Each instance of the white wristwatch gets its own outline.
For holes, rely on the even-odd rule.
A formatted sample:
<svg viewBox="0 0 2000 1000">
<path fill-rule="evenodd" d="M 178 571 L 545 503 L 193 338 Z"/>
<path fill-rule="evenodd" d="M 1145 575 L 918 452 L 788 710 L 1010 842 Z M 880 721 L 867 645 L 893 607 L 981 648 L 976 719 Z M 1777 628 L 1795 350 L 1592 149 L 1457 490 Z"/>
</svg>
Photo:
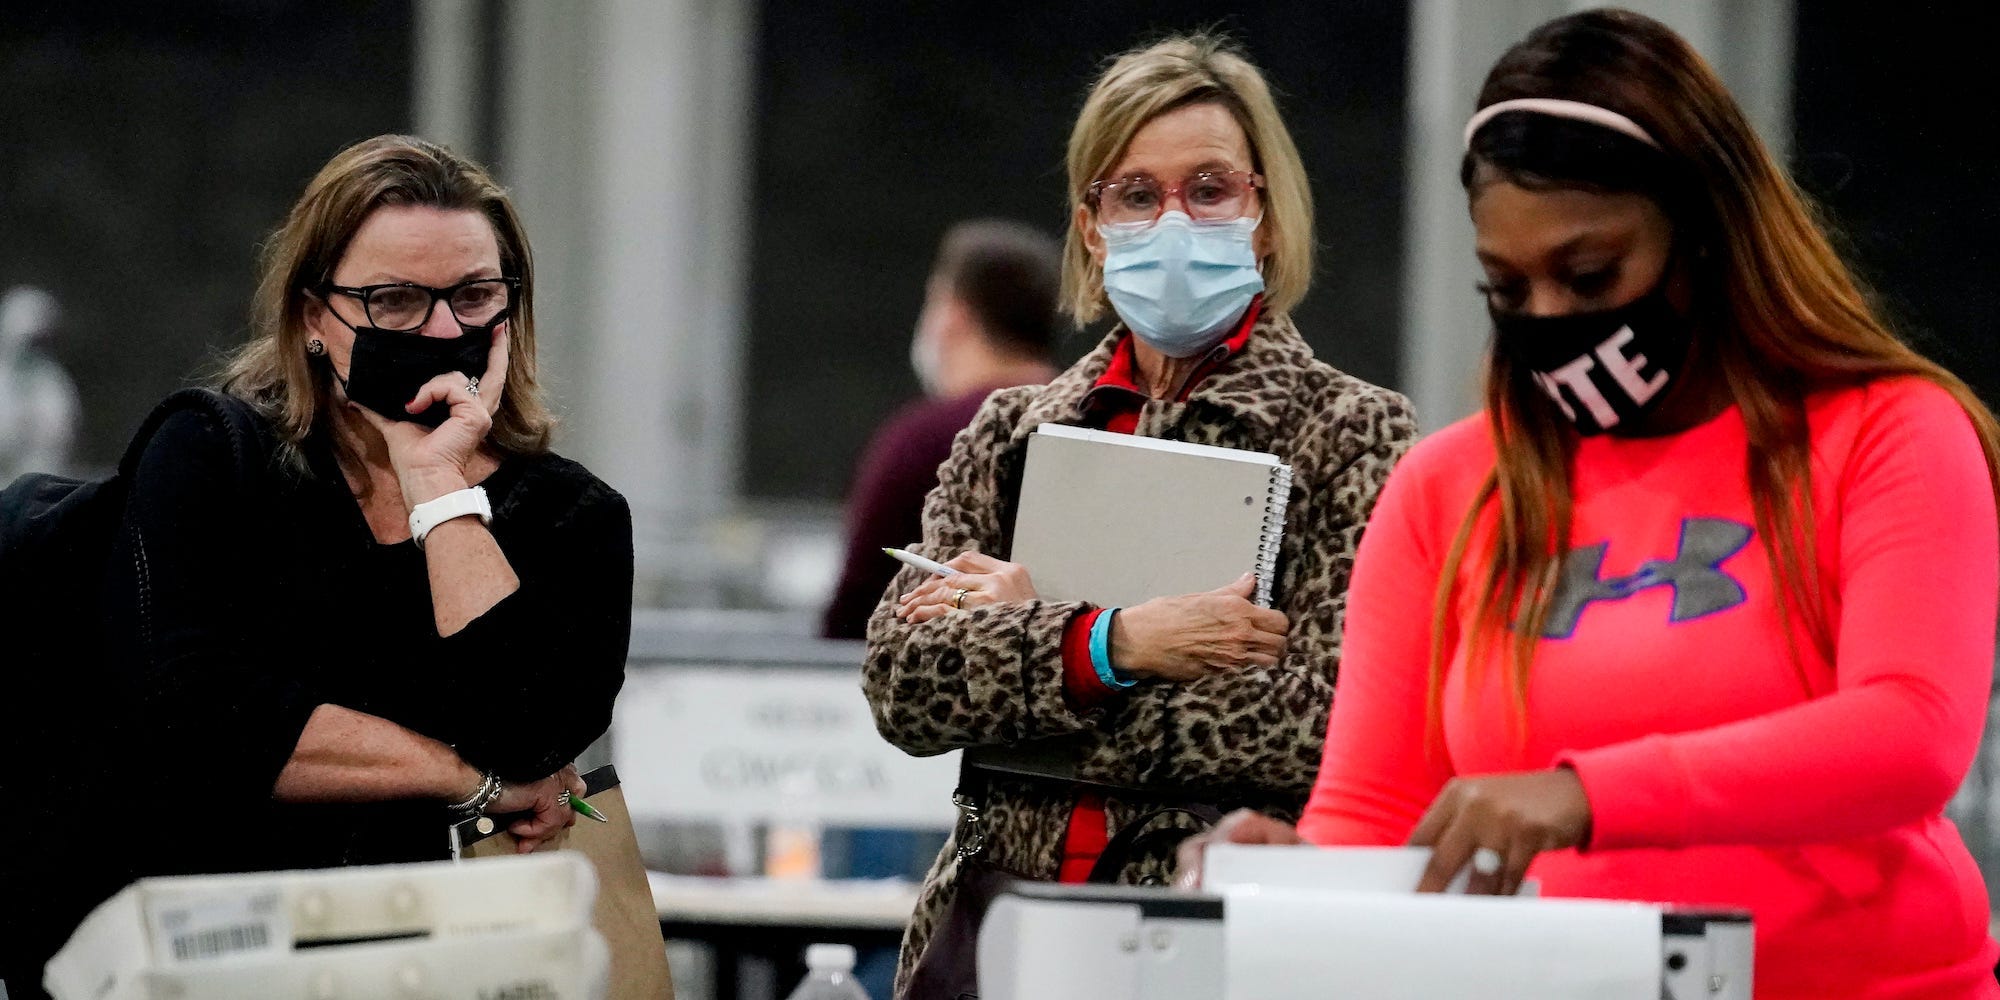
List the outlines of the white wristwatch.
<svg viewBox="0 0 2000 1000">
<path fill-rule="evenodd" d="M 491 525 L 492 513 L 488 497 L 483 487 L 475 486 L 449 493 L 435 499 L 417 505 L 410 511 L 409 524 L 412 536 L 419 548 L 423 547 L 427 535 L 440 524 L 462 516 L 477 515 L 483 524 Z"/>
</svg>

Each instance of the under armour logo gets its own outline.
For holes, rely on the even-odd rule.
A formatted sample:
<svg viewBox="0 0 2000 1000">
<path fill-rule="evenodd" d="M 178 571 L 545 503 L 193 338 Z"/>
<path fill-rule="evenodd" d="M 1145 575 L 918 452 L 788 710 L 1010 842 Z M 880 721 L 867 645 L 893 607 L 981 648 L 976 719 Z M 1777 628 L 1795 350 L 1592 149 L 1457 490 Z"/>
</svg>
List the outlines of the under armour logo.
<svg viewBox="0 0 2000 1000">
<path fill-rule="evenodd" d="M 1599 574 L 1610 543 L 1575 548 L 1563 558 L 1557 589 L 1541 634 L 1546 638 L 1567 638 L 1572 635 L 1585 609 L 1594 602 L 1621 600 L 1656 586 L 1671 586 L 1675 591 L 1670 623 L 1679 623 L 1741 605 L 1748 597 L 1742 585 L 1720 569 L 1720 564 L 1745 547 L 1754 531 L 1748 526 L 1731 520 L 1711 518 L 1683 519 L 1677 555 L 1672 561 L 1648 560 L 1629 576 L 1601 580 Z"/>
</svg>

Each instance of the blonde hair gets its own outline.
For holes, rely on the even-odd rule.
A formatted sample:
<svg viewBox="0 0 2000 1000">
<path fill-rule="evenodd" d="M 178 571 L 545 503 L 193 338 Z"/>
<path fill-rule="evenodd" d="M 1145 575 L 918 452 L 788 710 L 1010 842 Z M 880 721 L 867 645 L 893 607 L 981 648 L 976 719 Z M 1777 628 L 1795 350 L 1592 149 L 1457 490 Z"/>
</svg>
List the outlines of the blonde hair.
<svg viewBox="0 0 2000 1000">
<path fill-rule="evenodd" d="M 1159 115 L 1193 104 L 1212 102 L 1227 108 L 1247 136 L 1255 171 L 1265 176 L 1263 228 L 1271 251 L 1263 262 L 1266 304 L 1274 311 L 1287 313 L 1303 299 L 1311 280 L 1313 203 L 1303 164 L 1262 74 L 1228 38 L 1202 33 L 1171 37 L 1117 56 L 1093 85 L 1071 134 L 1066 155 L 1071 215 L 1064 248 L 1061 302 L 1080 324 L 1096 320 L 1109 305 L 1102 284 L 1102 271 L 1086 247 L 1074 208 L 1087 204 L 1089 187 L 1115 167 L 1137 132 Z"/>
<path fill-rule="evenodd" d="M 319 171 L 261 250 L 260 279 L 252 305 L 251 338 L 226 361 L 219 379 L 224 390 L 249 402 L 275 424 L 285 461 L 303 472 L 299 445 L 331 409 L 330 367 L 308 361 L 305 306 L 331 276 L 356 232 L 376 209 L 387 204 L 479 212 L 493 226 L 503 275 L 520 279 L 509 329 L 509 360 L 501 406 L 495 415 L 487 442 L 505 455 L 545 453 L 555 422 L 538 385 L 532 300 L 532 256 L 522 225 L 504 190 L 482 168 L 439 145 L 407 135 L 383 135 L 358 142 L 341 151 Z"/>
</svg>

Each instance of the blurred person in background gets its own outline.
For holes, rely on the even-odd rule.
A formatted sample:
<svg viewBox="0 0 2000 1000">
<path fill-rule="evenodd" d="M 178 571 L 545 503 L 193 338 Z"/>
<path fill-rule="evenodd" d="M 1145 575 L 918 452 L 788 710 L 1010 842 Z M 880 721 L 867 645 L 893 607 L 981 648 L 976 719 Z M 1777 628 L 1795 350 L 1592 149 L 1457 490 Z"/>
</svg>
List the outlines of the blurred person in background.
<svg viewBox="0 0 2000 1000">
<path fill-rule="evenodd" d="M 17 286 L 0 295 L 0 486 L 27 472 L 68 473 L 79 410 L 78 394 L 69 376 L 48 350 L 56 333 L 62 312 L 53 296 L 41 289 Z"/>
<path fill-rule="evenodd" d="M 148 441 L 137 463 L 105 583 L 100 636 L 77 636 L 77 662 L 91 689 L 73 694 L 93 714 L 72 794 L 83 809 L 120 816 L 61 823 L 63 842 L 11 857 L 39 867 L 40 886 L 5 901 L 8 921 L 33 935 L 11 944 L 7 983 L 17 996 L 35 995 L 40 965 L 90 907 L 137 877 L 445 859 L 449 823 L 477 814 L 525 814 L 511 826 L 526 851 L 548 846 L 575 819 L 568 798 L 584 789 L 570 762 L 607 728 L 629 638 L 632 570 L 631 518 L 625 500 L 584 469 L 548 450 L 554 422 L 537 383 L 531 248 L 508 196 L 480 167 L 422 139 L 385 135 L 347 147 L 319 172 L 266 245 L 249 340 L 229 362 L 221 386 L 269 434 L 273 458 L 252 487 L 240 485 L 231 436 L 197 410 L 175 412 Z"/>
<path fill-rule="evenodd" d="M 1296 816 L 1312 786 L 1339 659 L 1349 565 L 1377 491 L 1417 430 L 1405 399 L 1318 361 L 1288 316 L 1307 291 L 1312 269 L 1312 201 L 1305 169 L 1260 71 L 1223 39 L 1194 34 L 1121 54 L 1095 82 L 1072 132 L 1066 157 L 1070 206 L 1062 301 L 1081 323 L 1113 311 L 1118 321 L 1094 350 L 1048 384 L 995 392 L 956 441 L 926 504 L 920 553 L 960 571 L 946 578 L 905 567 L 870 622 L 864 683 L 881 734 L 913 755 L 1058 738 L 1074 742 L 1076 775 L 1139 792 L 1105 796 L 1056 778 L 990 779 L 964 790 L 965 817 L 934 863 L 906 935 L 897 994 L 927 998 L 960 987 L 971 942 L 945 917 L 968 876 L 1084 881 L 1114 834 L 1151 829 L 1156 806 L 1187 801 L 1192 789 Z M 1270 609 L 1253 604 L 1250 573 L 1209 593 L 1169 595 L 1123 610 L 1039 599 L 1031 567 L 1004 562 L 1027 442 L 1047 422 L 1275 454 L 1295 472 Z M 1141 850 L 1111 877 L 1123 883 L 1160 882 L 1171 873 L 1172 846 Z M 1185 828 L 1182 812 L 1158 829 Z M 1101 622 L 1109 643 L 1090 641 Z"/>
<path fill-rule="evenodd" d="M 1545 895 L 1739 907 L 1754 915 L 1758 998 L 1996 998 L 1987 887 L 1944 807 L 1968 773 L 1988 710 L 2000 576 L 2000 426 L 1963 381 L 1902 343 L 1878 317 L 1804 200 L 1708 64 L 1670 28 L 1631 12 L 1595 10 L 1553 20 L 1510 49 L 1485 78 L 1461 166 L 1493 328 L 1484 413 L 1443 428 L 1411 452 L 1384 489 L 1355 570 L 1341 687 L 1314 796 L 1297 826 L 1250 814 L 1233 815 L 1209 840 L 1432 847 L 1421 889 L 1438 890 L 1469 867 L 1469 892 L 1512 894 L 1531 876 Z M 1182 849 L 1192 871 L 1200 843 Z"/>
<path fill-rule="evenodd" d="M 858 462 L 847 501 L 846 548 L 840 579 L 822 621 L 823 636 L 859 640 L 899 564 L 881 553 L 883 547 L 906 547 L 920 538 L 923 499 L 937 483 L 936 470 L 948 456 L 953 437 L 966 426 L 990 392 L 1003 388 L 1045 383 L 1057 373 L 1052 360 L 1057 333 L 1061 259 L 1059 243 L 1039 230 L 1013 220 L 983 219 L 958 223 L 946 233 L 928 281 L 925 298 L 910 349 L 911 363 L 926 397 L 903 407 L 877 429 Z"/>
<path fill-rule="evenodd" d="M 979 219 L 955 224 L 942 239 L 910 348 L 910 362 L 926 395 L 892 415 L 873 435 L 857 466 L 848 500 L 845 556 L 835 595 L 823 614 L 822 633 L 830 639 L 861 639 L 899 564 L 882 553 L 882 547 L 906 547 L 921 538 L 923 500 L 937 484 L 937 469 L 948 456 L 954 436 L 968 424 L 988 395 L 1001 388 L 1046 383 L 1057 371 L 1051 360 L 1059 326 L 1060 243 L 1043 232 L 1015 220 Z M 886 828 L 830 828 L 824 833 L 829 875 L 859 879 L 919 876 L 937 848 L 936 835 Z M 897 955 L 895 949 L 863 951 L 855 974 L 875 995 L 887 996 L 892 987 Z"/>
</svg>

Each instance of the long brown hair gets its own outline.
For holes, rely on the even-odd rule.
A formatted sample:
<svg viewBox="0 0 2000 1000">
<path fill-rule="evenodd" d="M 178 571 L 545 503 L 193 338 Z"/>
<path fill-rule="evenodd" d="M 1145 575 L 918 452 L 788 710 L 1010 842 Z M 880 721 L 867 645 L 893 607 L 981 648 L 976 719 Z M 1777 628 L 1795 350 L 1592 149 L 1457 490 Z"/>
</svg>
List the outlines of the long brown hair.
<svg viewBox="0 0 2000 1000">
<path fill-rule="evenodd" d="M 1949 391 L 1970 417 L 2000 497 L 2000 424 L 1963 381 L 1901 342 L 1880 318 L 1830 242 L 1816 212 L 1764 146 L 1711 68 L 1682 38 L 1655 20 L 1621 10 L 1594 10 L 1551 20 L 1508 51 L 1489 73 L 1478 99 L 1480 108 L 1516 98 L 1558 98 L 1598 105 L 1633 119 L 1659 143 L 1658 151 L 1606 129 L 1525 112 L 1502 113 L 1476 137 L 1461 171 L 1469 192 L 1477 179 L 1494 176 L 1535 189 L 1566 187 L 1636 191 L 1655 199 L 1674 225 L 1676 246 L 1700 248 L 1689 265 L 1696 309 L 1696 351 L 1724 380 L 1747 429 L 1747 475 L 1758 531 L 1778 584 L 1777 609 L 1787 628 L 1796 615 L 1823 655 L 1832 656 L 1832 637 L 1820 611 L 1805 403 L 1808 393 L 1894 376 L 1922 377 Z M 1468 557 L 1485 561 L 1466 627 L 1469 664 L 1482 663 L 1484 644 L 1514 630 L 1504 654 L 1517 720 L 1525 717 L 1529 668 L 1546 619 L 1572 518 L 1571 467 L 1575 438 L 1538 399 L 1540 390 L 1493 351 L 1485 375 L 1486 414 L 1497 458 L 1451 544 L 1434 599 L 1430 671 L 1431 729 L 1440 732 L 1446 637 L 1461 602 L 1455 580 Z M 1813 691 L 1795 644 L 1791 659 L 1808 691 Z"/>
<path fill-rule="evenodd" d="M 308 361 L 305 308 L 311 294 L 329 280 L 352 238 L 375 209 L 388 204 L 480 212 L 495 230 L 502 274 L 521 279 L 509 321 L 509 363 L 501 402 L 487 441 L 504 455 L 538 454 L 547 451 L 555 421 L 538 386 L 533 309 L 533 261 L 524 229 L 505 191 L 482 168 L 439 145 L 407 135 L 383 135 L 358 142 L 341 151 L 320 170 L 262 249 L 260 279 L 253 302 L 250 339 L 226 362 L 219 378 L 224 389 L 256 406 L 277 427 L 286 461 L 303 472 L 298 446 L 330 410 L 330 367 Z"/>
</svg>

